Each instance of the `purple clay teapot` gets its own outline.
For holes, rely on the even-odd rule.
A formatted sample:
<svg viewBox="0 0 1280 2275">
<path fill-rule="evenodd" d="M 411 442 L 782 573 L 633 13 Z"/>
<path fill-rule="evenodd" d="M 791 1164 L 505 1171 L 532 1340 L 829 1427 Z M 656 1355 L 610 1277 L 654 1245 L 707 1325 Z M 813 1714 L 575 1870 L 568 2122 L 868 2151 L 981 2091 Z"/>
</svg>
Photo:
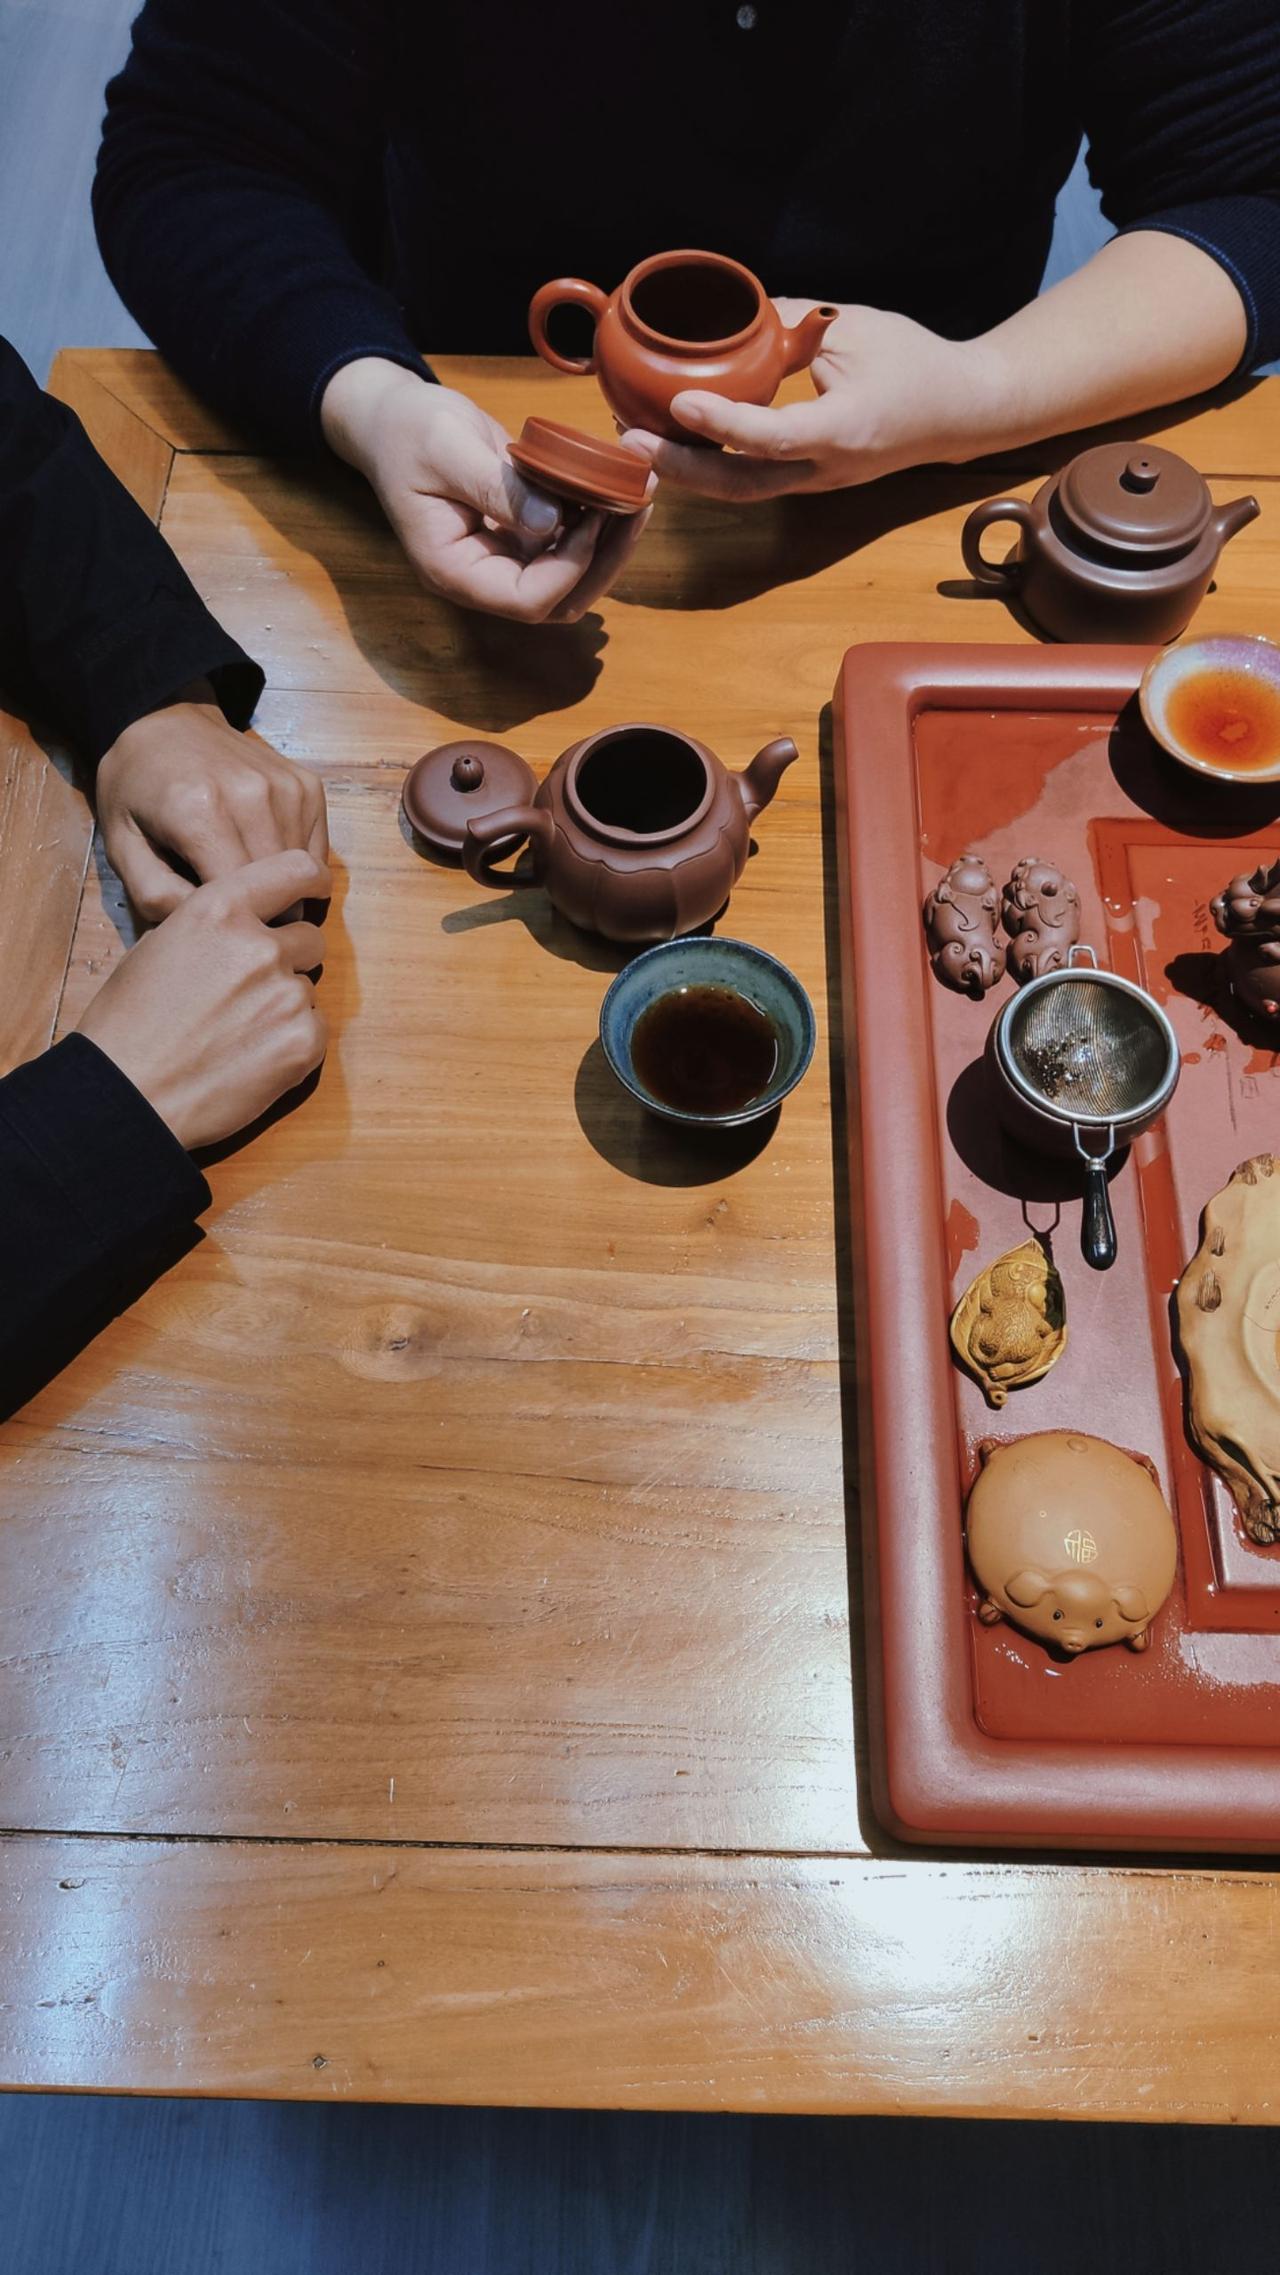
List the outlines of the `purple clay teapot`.
<svg viewBox="0 0 1280 2275">
<path fill-rule="evenodd" d="M 839 311 L 833 304 L 811 308 L 792 329 L 786 328 L 759 280 L 742 264 L 711 252 L 685 249 L 657 254 L 637 265 L 611 295 L 581 278 L 560 278 L 540 288 L 529 311 L 530 334 L 536 351 L 558 372 L 595 375 L 618 424 L 687 443 L 696 439 L 669 415 L 672 398 L 685 389 L 709 391 L 739 402 L 769 405 L 786 375 L 809 369 Z M 596 322 L 592 354 L 586 359 L 565 356 L 552 345 L 546 328 L 552 311 L 568 303 L 586 309 Z"/>
<path fill-rule="evenodd" d="M 592 735 L 564 752 L 530 801 L 479 814 L 467 825 L 461 851 L 467 871 L 476 882 L 493 887 L 541 883 L 559 911 L 583 929 L 623 943 L 654 943 L 694 929 L 719 914 L 747 863 L 752 821 L 774 797 L 783 773 L 799 756 L 795 743 L 784 737 L 764 745 L 742 774 L 733 774 L 700 741 L 648 724 L 628 724 Z M 527 841 L 532 853 L 529 875 L 504 873 L 496 866 Z"/>
<path fill-rule="evenodd" d="M 1087 449 L 1043 485 L 1030 502 L 1014 496 L 988 500 L 971 511 L 962 530 L 962 551 L 966 569 L 979 584 L 1004 591 L 1048 634 L 1068 641 L 1167 642 L 1183 631 L 1210 586 L 1222 546 L 1261 511 L 1251 494 L 1217 508 L 1201 474 L 1175 454 L 1151 444 L 1115 443 Z M 980 547 L 984 530 L 1000 521 L 1014 524 L 1022 531 L 1016 554 L 1003 564 L 987 560 Z"/>
</svg>

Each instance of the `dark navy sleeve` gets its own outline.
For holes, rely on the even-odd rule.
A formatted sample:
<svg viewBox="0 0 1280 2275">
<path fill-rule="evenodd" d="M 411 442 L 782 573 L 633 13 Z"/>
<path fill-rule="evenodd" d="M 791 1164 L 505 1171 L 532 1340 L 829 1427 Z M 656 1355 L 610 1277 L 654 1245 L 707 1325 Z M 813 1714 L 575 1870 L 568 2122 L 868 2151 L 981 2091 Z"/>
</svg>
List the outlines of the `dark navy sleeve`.
<svg viewBox="0 0 1280 2275">
<path fill-rule="evenodd" d="M 1248 332 L 1241 370 L 1280 358 L 1280 8 L 1275 0 L 1084 0 L 1076 16 L 1076 65 L 1091 177 L 1101 193 L 1103 212 L 1123 232 L 1155 229 L 1181 236 L 1211 254 L 1234 280 L 1245 308 Z"/>
<path fill-rule="evenodd" d="M 0 1080 L 0 1412 L 8 1412 L 148 1281 L 212 1199 L 206 1181 L 152 1107 L 96 1045 L 76 1033 Z"/>
<path fill-rule="evenodd" d="M 107 110 L 92 200 L 103 261 L 127 306 L 170 362 L 206 399 L 277 447 L 299 449 L 319 442 L 319 396 L 337 368 L 365 354 L 384 357 L 429 376 L 393 296 L 375 281 L 384 217 L 381 81 L 387 58 L 383 0 L 150 0 L 134 24 L 131 56 L 107 89 Z"/>
<path fill-rule="evenodd" d="M 129 723 L 173 698 L 188 682 L 207 677 L 232 724 L 247 725 L 264 682 L 261 671 L 210 615 L 159 532 L 93 449 L 73 412 L 41 391 L 9 343 L 0 340 L 0 679 L 12 695 L 56 725 L 95 762 Z"/>
</svg>

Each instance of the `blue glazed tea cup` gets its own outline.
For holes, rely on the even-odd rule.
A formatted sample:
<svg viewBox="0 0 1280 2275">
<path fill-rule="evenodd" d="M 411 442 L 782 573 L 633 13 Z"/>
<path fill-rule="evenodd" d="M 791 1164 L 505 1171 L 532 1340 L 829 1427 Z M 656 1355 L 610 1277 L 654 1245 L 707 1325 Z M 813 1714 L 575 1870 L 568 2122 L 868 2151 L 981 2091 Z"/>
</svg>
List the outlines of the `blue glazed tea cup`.
<svg viewBox="0 0 1280 2275">
<path fill-rule="evenodd" d="M 772 1113 L 803 1077 L 811 1062 L 817 1036 L 810 998 L 794 974 L 776 958 L 745 942 L 716 936 L 695 935 L 664 942 L 640 954 L 617 975 L 606 995 L 601 1009 L 600 1038 L 608 1064 L 617 1079 L 643 1107 L 669 1122 L 692 1128 L 735 1128 Z M 690 988 L 721 988 L 743 999 L 765 1015 L 773 1029 L 777 1045 L 776 1065 L 765 1087 L 735 1112 L 691 1112 L 668 1104 L 653 1095 L 637 1072 L 632 1047 L 636 1028 L 643 1015 L 659 1002 Z"/>
</svg>

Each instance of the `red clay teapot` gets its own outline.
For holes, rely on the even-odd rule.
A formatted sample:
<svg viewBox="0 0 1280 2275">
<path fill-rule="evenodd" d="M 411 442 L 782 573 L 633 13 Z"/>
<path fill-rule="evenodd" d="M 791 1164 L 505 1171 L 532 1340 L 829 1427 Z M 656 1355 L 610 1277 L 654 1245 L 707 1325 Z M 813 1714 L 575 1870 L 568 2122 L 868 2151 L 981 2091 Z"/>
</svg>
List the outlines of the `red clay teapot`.
<svg viewBox="0 0 1280 2275">
<path fill-rule="evenodd" d="M 1182 632 L 1209 587 L 1223 545 L 1260 512 L 1257 499 L 1249 495 L 1217 508 L 1200 473 L 1173 453 L 1150 444 L 1120 443 L 1091 447 L 1044 484 L 1031 502 L 1014 496 L 989 500 L 970 512 L 962 533 L 963 560 L 973 579 L 1017 599 L 1041 628 L 1057 638 L 1076 641 L 1166 642 Z M 988 561 L 980 550 L 983 531 L 998 521 L 1016 524 L 1022 532 L 1016 555 L 1004 564 Z"/>
<path fill-rule="evenodd" d="M 467 826 L 461 849 L 468 873 L 479 883 L 495 887 L 540 882 L 559 911 L 580 927 L 624 943 L 654 943 L 691 930 L 717 916 L 746 865 L 752 821 L 774 796 L 785 769 L 799 756 L 794 741 L 781 737 L 762 748 L 742 774 L 732 774 L 709 749 L 691 737 L 656 726 L 631 723 L 580 740 L 561 756 L 530 802 L 479 814 Z M 495 867 L 527 840 L 533 855 L 530 875 L 504 874 Z"/>
<path fill-rule="evenodd" d="M 757 278 L 737 261 L 701 250 L 661 252 L 637 265 L 610 297 L 585 279 L 563 278 L 542 286 L 531 303 L 528 325 L 535 350 L 557 371 L 578 375 L 595 372 L 608 404 L 622 427 L 638 427 L 671 440 L 695 440 L 668 415 L 672 397 L 686 389 L 703 389 L 737 401 L 768 405 L 785 375 L 809 368 L 838 309 L 831 306 L 814 307 L 793 329 L 786 328 Z M 559 353 L 548 340 L 547 319 L 553 310 L 567 303 L 586 308 L 596 321 L 594 347 L 590 358 L 572 358 Z"/>
</svg>

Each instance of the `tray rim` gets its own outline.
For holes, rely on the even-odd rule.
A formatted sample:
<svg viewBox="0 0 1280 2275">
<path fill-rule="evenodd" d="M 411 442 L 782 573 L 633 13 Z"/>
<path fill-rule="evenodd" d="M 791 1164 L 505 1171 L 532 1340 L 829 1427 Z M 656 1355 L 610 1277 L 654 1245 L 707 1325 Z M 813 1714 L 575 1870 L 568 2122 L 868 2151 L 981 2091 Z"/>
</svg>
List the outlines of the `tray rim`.
<svg viewBox="0 0 1280 2275">
<path fill-rule="evenodd" d="M 926 708 L 1118 713 L 1134 695 L 1152 648 L 876 642 L 851 647 L 843 658 L 832 703 L 841 983 L 857 1321 L 878 1324 L 859 1336 L 859 1430 L 873 1802 L 879 1819 L 902 1841 L 935 1845 L 1273 1853 L 1280 1848 L 1280 1748 L 1070 1744 L 988 1738 L 973 1718 L 965 1636 L 958 1651 L 954 1613 L 965 1576 L 949 1356 L 937 1325 L 949 1312 L 942 1242 L 914 1237 L 907 1261 L 893 1227 L 933 1224 L 942 1184 L 932 1061 L 928 1050 L 902 1051 L 900 1036 L 929 1034 L 926 966 L 918 940 L 917 873 L 919 830 L 912 734 Z M 886 1051 L 893 1071 L 874 1116 L 860 1111 L 865 1072 Z M 911 892 L 885 895 L 884 876 L 910 850 Z M 912 1523 L 893 1513 L 927 1510 Z"/>
</svg>

